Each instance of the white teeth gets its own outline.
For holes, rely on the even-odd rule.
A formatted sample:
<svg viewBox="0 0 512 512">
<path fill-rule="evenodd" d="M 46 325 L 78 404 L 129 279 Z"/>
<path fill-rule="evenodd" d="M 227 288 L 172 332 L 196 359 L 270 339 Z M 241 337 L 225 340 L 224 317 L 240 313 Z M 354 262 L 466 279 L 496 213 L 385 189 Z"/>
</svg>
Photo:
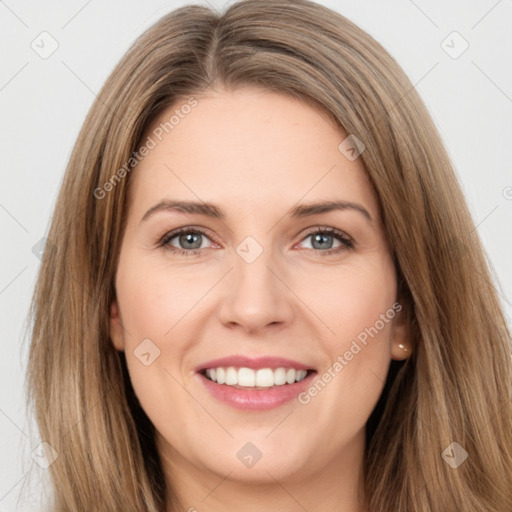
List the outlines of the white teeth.
<svg viewBox="0 0 512 512">
<path fill-rule="evenodd" d="M 254 387 L 257 379 L 255 377 L 255 372 L 250 369 L 246 368 L 240 368 L 238 371 L 238 385 L 243 386 L 250 387 Z"/>
<path fill-rule="evenodd" d="M 270 387 L 274 386 L 275 379 L 273 370 L 269 368 L 264 368 L 266 369 L 261 369 L 257 370 L 256 375 L 256 387 Z"/>
<path fill-rule="evenodd" d="M 269 387 L 291 384 L 303 380 L 307 374 L 307 370 L 286 369 L 282 367 L 276 369 L 266 368 L 255 370 L 244 367 L 239 368 L 231 367 L 226 368 L 219 367 L 205 370 L 205 374 L 208 379 L 219 384 L 225 384 L 230 386 L 253 387 Z"/>
<path fill-rule="evenodd" d="M 222 384 L 224 384 L 226 380 L 226 376 L 225 369 L 223 368 L 217 368 L 217 369 L 213 371 L 216 371 L 216 379 L 217 383 Z M 211 374 L 211 379 L 214 380 L 214 376 L 212 375 Z"/>
<path fill-rule="evenodd" d="M 282 385 L 286 383 L 286 370 L 283 368 L 279 368 L 274 371 L 274 384 L 277 385 Z"/>
<path fill-rule="evenodd" d="M 238 383 L 238 378 L 236 369 L 232 367 L 228 367 L 226 371 L 226 377 L 225 384 L 228 385 L 237 385 Z"/>
</svg>

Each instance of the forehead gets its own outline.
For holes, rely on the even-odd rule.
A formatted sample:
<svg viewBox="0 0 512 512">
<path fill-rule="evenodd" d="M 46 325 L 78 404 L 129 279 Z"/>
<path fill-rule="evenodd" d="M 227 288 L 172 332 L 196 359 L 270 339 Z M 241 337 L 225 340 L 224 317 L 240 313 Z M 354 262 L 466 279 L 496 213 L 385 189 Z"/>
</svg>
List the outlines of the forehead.
<svg viewBox="0 0 512 512">
<path fill-rule="evenodd" d="M 142 145 L 150 141 L 152 148 L 137 166 L 132 178 L 133 203 L 146 203 L 165 197 L 210 201 L 236 207 L 241 211 L 245 205 L 251 210 L 278 204 L 291 206 L 301 200 L 338 199 L 363 201 L 376 217 L 376 202 L 360 158 L 351 161 L 339 149 L 339 144 L 348 136 L 321 111 L 297 99 L 270 91 L 254 88 L 244 88 L 233 91 L 211 92 L 205 95 L 179 101 L 161 113 L 153 122 L 142 139 Z"/>
</svg>

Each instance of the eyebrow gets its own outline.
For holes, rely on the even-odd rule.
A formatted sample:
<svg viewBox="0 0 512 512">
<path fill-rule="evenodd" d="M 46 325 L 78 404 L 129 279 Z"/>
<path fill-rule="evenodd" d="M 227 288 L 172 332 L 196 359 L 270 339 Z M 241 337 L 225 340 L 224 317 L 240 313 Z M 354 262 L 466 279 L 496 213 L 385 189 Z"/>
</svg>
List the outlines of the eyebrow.
<svg viewBox="0 0 512 512">
<path fill-rule="evenodd" d="M 217 206 L 211 203 L 190 201 L 179 201 L 164 199 L 150 208 L 141 219 L 141 223 L 145 221 L 158 212 L 180 212 L 190 214 L 197 214 L 222 220 L 226 219 L 226 214 Z M 294 218 L 302 218 L 338 210 L 351 210 L 361 213 L 371 224 L 373 221 L 372 217 L 368 211 L 360 204 L 348 201 L 337 200 L 335 201 L 324 201 L 294 206 L 287 212 L 287 216 Z"/>
</svg>

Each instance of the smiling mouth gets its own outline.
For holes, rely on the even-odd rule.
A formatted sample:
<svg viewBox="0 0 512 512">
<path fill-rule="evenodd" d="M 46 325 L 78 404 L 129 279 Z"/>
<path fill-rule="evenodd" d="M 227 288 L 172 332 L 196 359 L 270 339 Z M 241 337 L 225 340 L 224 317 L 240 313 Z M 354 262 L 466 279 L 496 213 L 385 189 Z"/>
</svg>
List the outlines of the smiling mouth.
<svg viewBox="0 0 512 512">
<path fill-rule="evenodd" d="M 316 373 L 313 369 L 307 370 L 281 367 L 275 368 L 267 368 L 255 369 L 244 367 L 231 367 L 220 367 L 203 369 L 199 373 L 212 382 L 222 385 L 230 386 L 239 389 L 243 389 L 266 390 L 283 386 L 289 386 L 302 381 L 311 374 Z"/>
</svg>

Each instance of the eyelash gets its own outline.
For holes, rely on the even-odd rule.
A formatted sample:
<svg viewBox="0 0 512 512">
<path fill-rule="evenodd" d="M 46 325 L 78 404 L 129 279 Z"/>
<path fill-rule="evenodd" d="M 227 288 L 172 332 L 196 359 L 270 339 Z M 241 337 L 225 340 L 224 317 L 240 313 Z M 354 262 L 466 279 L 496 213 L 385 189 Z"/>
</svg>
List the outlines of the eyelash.
<svg viewBox="0 0 512 512">
<path fill-rule="evenodd" d="M 313 235 L 322 234 L 327 234 L 332 236 L 342 243 L 340 247 L 323 251 L 323 250 L 308 249 L 319 253 L 323 256 L 327 256 L 339 253 L 348 249 L 353 249 L 355 245 L 354 241 L 342 232 L 333 228 L 315 228 L 315 229 L 306 233 L 301 241 Z M 184 250 L 170 245 L 168 244 L 172 239 L 181 234 L 186 233 L 200 234 L 210 239 L 210 237 L 206 232 L 199 228 L 184 227 L 165 234 L 158 242 L 158 246 L 177 254 L 187 256 L 194 256 L 199 254 L 203 249 Z"/>
</svg>

